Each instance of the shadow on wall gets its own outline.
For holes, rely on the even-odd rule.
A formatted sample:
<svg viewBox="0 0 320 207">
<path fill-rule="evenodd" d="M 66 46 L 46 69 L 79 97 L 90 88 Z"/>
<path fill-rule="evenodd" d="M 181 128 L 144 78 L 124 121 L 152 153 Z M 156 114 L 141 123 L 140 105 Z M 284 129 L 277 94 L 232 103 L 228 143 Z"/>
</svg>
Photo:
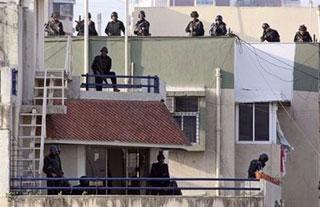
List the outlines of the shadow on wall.
<svg viewBox="0 0 320 207">
<path fill-rule="evenodd" d="M 319 58 L 320 60 L 319 53 L 319 44 L 296 44 L 295 58 L 294 67 L 294 81 L 295 79 L 293 86 L 294 90 L 301 91 L 314 92 L 318 92 L 319 90 L 319 73 L 320 63 Z"/>
<path fill-rule="evenodd" d="M 131 61 L 134 61 L 134 68 L 133 75 L 137 76 L 141 76 L 145 75 L 144 73 L 144 69 L 142 61 L 142 53 L 143 47 L 142 45 L 143 39 L 131 39 L 131 48 L 135 48 L 133 49 L 131 49 L 130 52 Z"/>
<path fill-rule="evenodd" d="M 4 51 L 1 46 L 1 42 L 0 45 L 0 68 L 5 66 L 9 66 L 8 57 L 6 56 Z"/>
</svg>

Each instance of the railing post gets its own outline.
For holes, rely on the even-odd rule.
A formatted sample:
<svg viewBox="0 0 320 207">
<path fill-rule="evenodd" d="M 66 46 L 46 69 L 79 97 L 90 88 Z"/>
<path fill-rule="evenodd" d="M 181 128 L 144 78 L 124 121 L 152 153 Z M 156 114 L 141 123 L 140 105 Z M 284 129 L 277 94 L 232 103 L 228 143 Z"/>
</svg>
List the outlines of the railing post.
<svg viewBox="0 0 320 207">
<path fill-rule="evenodd" d="M 159 90 L 160 85 L 159 87 L 160 84 L 159 81 L 159 77 L 157 76 L 155 76 L 154 79 L 154 93 L 159 93 L 160 89 Z"/>
<path fill-rule="evenodd" d="M 89 75 L 90 74 L 86 73 L 86 85 L 85 83 L 86 87 L 86 91 L 90 90 L 89 89 Z"/>
<path fill-rule="evenodd" d="M 19 191 L 21 195 L 22 193 L 22 177 L 20 175 L 19 182 Z"/>
<path fill-rule="evenodd" d="M 98 195 L 98 178 L 96 176 L 96 183 L 95 181 L 96 191 L 96 195 Z"/>
<path fill-rule="evenodd" d="M 150 87 L 151 83 L 151 81 L 150 80 L 151 78 L 152 77 L 148 76 L 147 80 L 148 84 L 147 82 L 148 93 L 150 93 L 150 89 L 151 85 Z"/>
</svg>

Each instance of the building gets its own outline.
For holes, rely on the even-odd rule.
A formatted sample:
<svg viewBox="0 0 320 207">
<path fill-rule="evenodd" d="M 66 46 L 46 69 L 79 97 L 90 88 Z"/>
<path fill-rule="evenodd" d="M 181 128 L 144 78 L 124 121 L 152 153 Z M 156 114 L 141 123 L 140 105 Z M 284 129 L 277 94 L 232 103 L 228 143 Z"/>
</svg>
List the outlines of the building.
<svg viewBox="0 0 320 207">
<path fill-rule="evenodd" d="M 248 162 L 263 151 L 272 156 L 265 171 L 275 177 L 280 177 L 285 172 L 281 167 L 281 148 L 280 143 L 284 143 L 279 136 L 281 130 L 294 150 L 290 152 L 286 164 L 286 174 L 282 179 L 282 197 L 288 206 L 299 206 L 306 202 L 313 206 L 317 203 L 317 191 L 313 191 L 310 186 L 316 187 L 318 181 L 317 168 L 317 146 L 319 122 L 318 117 L 319 109 L 317 72 L 319 64 L 318 44 L 298 44 L 290 43 L 268 44 L 250 44 L 243 42 L 238 42 L 233 38 L 219 38 L 154 37 L 145 39 L 137 38 L 130 38 L 130 60 L 133 64 L 133 75 L 156 74 L 166 83 L 167 95 L 167 106 L 193 145 L 185 150 L 170 150 L 168 155 L 171 175 L 177 177 L 191 177 L 195 175 L 202 177 L 216 177 L 217 159 L 217 115 L 216 68 L 220 68 L 222 73 L 221 100 L 221 150 L 220 177 L 246 177 Z M 123 73 L 123 56 L 121 50 L 122 38 L 105 39 L 93 37 L 90 41 L 91 49 L 91 60 L 102 44 L 107 44 L 116 65 L 117 74 Z M 63 62 L 54 61 L 60 57 L 63 53 L 52 54 L 65 43 L 58 41 L 46 40 L 46 49 L 46 68 L 52 68 L 61 67 Z M 73 43 L 74 49 L 73 74 L 82 74 L 81 63 L 82 52 L 77 49 L 82 44 L 80 39 L 75 39 Z M 300 193 L 293 190 L 298 188 L 308 192 L 308 198 L 302 198 Z M 255 129 L 262 133 L 257 136 Z M 190 183 L 183 183 L 180 185 L 190 185 Z M 250 124 L 256 119 L 255 125 Z"/>
<path fill-rule="evenodd" d="M 49 12 L 47 13 L 51 14 L 54 12 L 56 12 L 60 14 L 60 21 L 63 23 L 64 27 L 64 31 L 69 34 L 73 34 L 73 30 L 74 16 L 73 12 L 74 4 L 76 3 L 75 0 L 50 0 L 49 3 L 49 9 L 48 7 Z"/>
<path fill-rule="evenodd" d="M 262 24 L 266 22 L 270 25 L 271 28 L 275 29 L 279 32 L 281 42 L 288 43 L 293 41 L 295 33 L 297 32 L 300 25 L 304 24 L 306 25 L 311 36 L 319 39 L 318 8 L 296 7 L 226 7 L 204 6 L 194 7 L 186 6 L 184 7 L 136 7 L 133 14 L 134 22 L 136 22 L 138 11 L 143 10 L 146 12 L 147 19 L 150 23 L 150 32 L 152 36 L 189 36 L 185 31 L 185 27 L 191 19 L 190 16 L 191 11 L 197 10 L 200 16 L 199 18 L 203 23 L 205 32 L 205 36 L 209 36 L 209 29 L 214 20 L 217 15 L 222 15 L 224 21 L 227 25 L 227 28 L 242 39 L 250 43 L 259 42 L 262 35 Z"/>
<path fill-rule="evenodd" d="M 247 177 L 247 170 L 250 160 L 255 159 L 262 152 L 269 153 L 270 159 L 264 171 L 273 177 L 281 177 L 286 168 L 286 174 L 282 179 L 281 191 L 272 191 L 286 201 L 286 205 L 291 206 L 318 205 L 318 197 L 316 187 L 318 182 L 319 118 L 319 93 L 318 89 L 319 51 L 319 44 L 249 44 L 231 37 L 214 38 L 166 37 L 152 37 L 148 38 L 130 37 L 129 42 L 129 61 L 132 67 L 130 75 L 156 77 L 165 82 L 157 91 L 149 90 L 129 91 L 117 94 L 107 91 L 81 90 L 79 86 L 89 87 L 81 77 L 83 72 L 83 38 L 75 38 L 68 42 L 66 38 L 47 39 L 43 42 L 42 19 L 41 9 L 34 11 L 39 22 L 33 22 L 32 5 L 25 5 L 24 11 L 15 3 L 11 3 L 0 9 L 3 19 L 8 15 L 8 24 L 1 24 L 0 30 L 5 31 L 1 37 L 2 56 L 1 80 L 8 80 L 9 83 L 1 81 L 2 145 L 0 152 L 4 162 L 0 175 L 2 187 L 0 191 L 2 198 L 15 187 L 15 182 L 8 182 L 17 175 L 34 175 L 39 171 L 41 159 L 41 144 L 45 145 L 45 152 L 51 144 L 59 144 L 61 148 L 61 157 L 66 176 L 98 175 L 97 171 L 107 176 L 109 168 L 118 176 L 138 176 L 146 174 L 159 149 L 165 150 L 172 177 L 197 177 L 242 178 Z M 262 202 L 262 197 L 245 197 L 229 191 L 220 191 L 221 197 L 214 197 L 212 191 L 182 191 L 191 197 L 182 197 L 178 206 L 200 198 L 201 202 L 213 202 L 212 206 L 230 202 L 235 206 L 239 200 L 247 207 L 249 200 L 259 206 L 275 206 L 273 201 L 270 205 Z M 90 41 L 90 61 L 97 54 L 103 44 L 107 46 L 113 59 L 113 69 L 119 74 L 124 74 L 124 43 L 122 38 L 92 37 Z M 213 186 L 208 182 L 178 182 L 179 186 Z M 288 154 L 289 158 L 285 164 L 281 145 L 293 146 L 294 150 Z M 216 184 L 223 187 L 235 186 L 234 183 L 220 182 Z M 167 198 L 160 198 L 154 202 L 178 202 Z M 25 15 L 30 16 L 26 24 L 18 20 Z M 44 142 L 22 141 L 30 138 L 40 139 Z M 119 202 L 130 202 L 121 197 L 114 197 Z M 18 165 L 21 153 L 24 163 L 22 167 Z M 27 203 L 38 197 L 25 197 Z M 42 8 L 42 1 L 36 1 L 37 8 Z M 154 88 L 156 83 L 151 80 L 149 86 Z M 101 204 L 101 199 L 93 197 L 94 201 Z M 48 103 L 44 90 L 48 87 Z M 12 72 L 14 68 L 18 71 L 17 78 Z M 66 57 L 66 51 L 72 51 L 72 55 Z M 40 197 L 38 202 L 45 202 L 46 198 Z M 66 70 L 56 70 L 69 65 Z M 162 128 L 170 129 L 170 135 Z M 109 160 L 108 156 L 113 156 L 116 160 Z M 28 52 L 23 52 L 20 48 L 26 48 Z M 110 116 L 103 118 L 104 112 Z M 135 199 L 145 199 L 135 195 Z M 106 121 L 98 127 L 101 120 Z M 91 166 L 89 162 L 98 162 Z M 167 107 L 160 100 L 166 101 Z M 44 140 L 45 130 L 48 134 Z M 111 128 L 108 131 L 100 128 Z"/>
</svg>

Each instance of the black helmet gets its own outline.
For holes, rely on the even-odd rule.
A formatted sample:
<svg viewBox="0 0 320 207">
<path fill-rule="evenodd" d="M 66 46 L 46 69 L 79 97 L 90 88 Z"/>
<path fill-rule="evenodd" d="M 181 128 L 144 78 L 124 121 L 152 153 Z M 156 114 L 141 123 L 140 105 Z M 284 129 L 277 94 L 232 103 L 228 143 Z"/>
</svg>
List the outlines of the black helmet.
<svg viewBox="0 0 320 207">
<path fill-rule="evenodd" d="M 138 13 L 144 17 L 146 17 L 145 12 L 142 10 Z"/>
<path fill-rule="evenodd" d="M 196 11 L 192 11 L 190 15 L 192 18 L 198 18 L 199 16 L 198 12 Z"/>
<path fill-rule="evenodd" d="M 300 25 L 299 27 L 299 31 L 307 31 L 307 27 L 304 25 Z"/>
<path fill-rule="evenodd" d="M 259 160 L 262 162 L 267 162 L 269 159 L 267 154 L 266 153 L 262 153 L 261 155 L 260 153 Z"/>
<path fill-rule="evenodd" d="M 89 180 L 86 180 L 87 176 L 81 176 L 79 181 L 81 186 L 85 187 L 88 186 L 89 186 Z"/>
<path fill-rule="evenodd" d="M 52 147 L 51 145 L 49 149 L 51 153 L 59 153 L 59 150 L 57 146 L 56 145 L 52 145 Z"/>
<path fill-rule="evenodd" d="M 91 17 L 91 13 L 89 11 L 88 16 L 89 20 Z"/>
<path fill-rule="evenodd" d="M 108 53 L 108 51 L 107 47 L 102 47 L 100 51 L 100 52 L 104 52 L 103 51 L 107 53 Z"/>
<path fill-rule="evenodd" d="M 112 12 L 111 15 L 111 19 L 113 16 L 118 18 L 118 13 L 116 12 Z"/>
<path fill-rule="evenodd" d="M 218 20 L 222 21 L 223 19 L 224 18 L 220 15 L 217 15 L 215 19 L 217 21 Z"/>
<path fill-rule="evenodd" d="M 53 12 L 51 16 L 52 17 L 59 17 L 61 15 L 57 12 Z"/>
<path fill-rule="evenodd" d="M 165 158 L 164 154 L 163 156 L 163 151 L 159 151 L 157 158 L 158 161 L 166 159 Z"/>
<path fill-rule="evenodd" d="M 270 27 L 268 23 L 263 23 L 262 26 L 263 29 L 266 29 Z"/>
</svg>

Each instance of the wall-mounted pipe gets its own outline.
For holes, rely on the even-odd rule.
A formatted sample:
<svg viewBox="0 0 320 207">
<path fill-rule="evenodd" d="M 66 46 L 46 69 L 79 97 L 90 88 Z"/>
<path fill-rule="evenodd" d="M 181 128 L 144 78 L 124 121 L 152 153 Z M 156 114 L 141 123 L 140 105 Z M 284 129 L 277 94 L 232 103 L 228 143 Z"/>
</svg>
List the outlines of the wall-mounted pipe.
<svg viewBox="0 0 320 207">
<path fill-rule="evenodd" d="M 84 14 L 84 74 L 88 73 L 89 71 L 89 38 L 88 17 L 88 0 L 84 0 L 84 6 L 83 10 Z"/>
<path fill-rule="evenodd" d="M 222 79 L 221 74 L 221 70 L 220 68 L 216 68 L 216 102 L 217 100 L 216 109 L 216 152 L 216 170 L 215 175 L 216 173 L 216 178 L 220 178 L 220 172 L 221 154 L 221 81 Z M 218 180 L 217 183 L 217 187 L 220 187 L 220 184 Z M 216 191 L 217 195 L 218 197 L 219 195 L 219 191 Z"/>
</svg>

